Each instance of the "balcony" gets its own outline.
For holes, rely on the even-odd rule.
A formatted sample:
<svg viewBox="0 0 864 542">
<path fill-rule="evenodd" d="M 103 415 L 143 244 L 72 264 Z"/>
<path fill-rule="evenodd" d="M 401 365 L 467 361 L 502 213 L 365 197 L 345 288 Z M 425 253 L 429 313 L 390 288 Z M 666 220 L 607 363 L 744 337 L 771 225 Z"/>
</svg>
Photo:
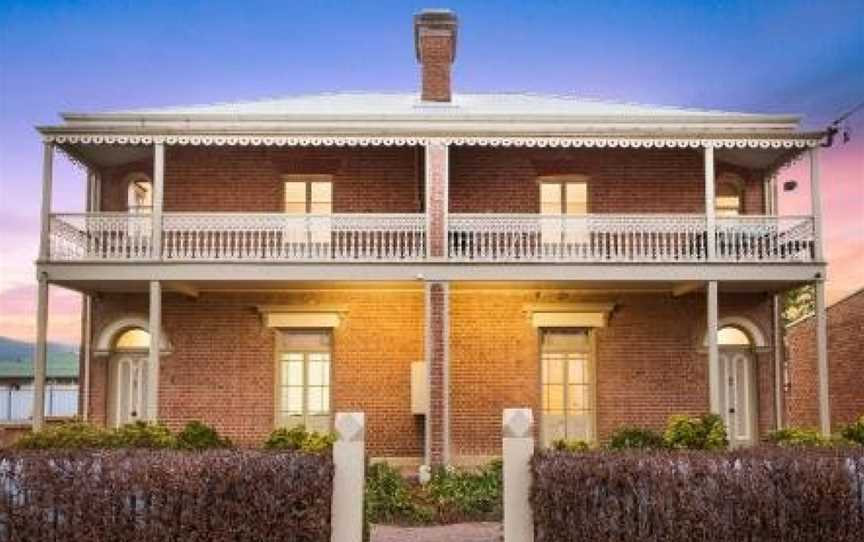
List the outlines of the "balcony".
<svg viewBox="0 0 864 542">
<path fill-rule="evenodd" d="M 163 213 L 161 250 L 154 251 L 151 216 L 144 214 L 112 213 L 51 214 L 50 227 L 50 262 L 104 262 L 145 261 L 159 259 L 164 262 L 327 262 L 382 263 L 421 262 L 427 260 L 426 214 L 364 214 L 296 215 L 253 213 Z M 620 215 L 554 216 L 530 214 L 449 214 L 447 221 L 447 260 L 458 263 L 593 263 L 814 262 L 814 224 L 811 216 L 749 216 L 717 217 L 713 260 L 709 260 L 707 221 L 704 215 Z"/>
</svg>

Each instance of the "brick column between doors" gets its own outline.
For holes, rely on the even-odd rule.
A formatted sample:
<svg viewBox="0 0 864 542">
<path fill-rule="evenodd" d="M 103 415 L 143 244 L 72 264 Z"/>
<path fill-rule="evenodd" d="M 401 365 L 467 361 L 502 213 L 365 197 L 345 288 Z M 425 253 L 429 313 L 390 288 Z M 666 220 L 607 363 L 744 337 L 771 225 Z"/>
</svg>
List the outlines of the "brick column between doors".
<svg viewBox="0 0 864 542">
<path fill-rule="evenodd" d="M 448 146 L 441 144 L 433 143 L 426 146 L 426 169 L 425 173 L 426 191 L 427 239 L 427 256 L 432 260 L 442 260 L 446 259 L 447 241 L 448 182 Z"/>
<path fill-rule="evenodd" d="M 449 286 L 447 282 L 427 282 L 425 287 L 426 291 L 425 350 L 428 375 L 429 406 L 426 418 L 426 463 L 432 465 L 443 465 L 449 462 L 449 363 L 448 355 L 449 345 Z"/>
</svg>

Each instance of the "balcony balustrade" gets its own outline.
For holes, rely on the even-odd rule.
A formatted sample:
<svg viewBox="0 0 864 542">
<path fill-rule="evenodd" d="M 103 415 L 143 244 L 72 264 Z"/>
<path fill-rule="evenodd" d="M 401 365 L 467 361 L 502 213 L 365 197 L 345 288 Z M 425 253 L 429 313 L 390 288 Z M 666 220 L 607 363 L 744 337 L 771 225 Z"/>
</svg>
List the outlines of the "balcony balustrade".
<svg viewBox="0 0 864 542">
<path fill-rule="evenodd" d="M 337 261 L 361 262 L 366 261 L 400 262 L 422 260 L 425 256 L 425 214 L 359 214 L 299 215 L 248 213 L 164 213 L 161 253 L 157 256 L 166 261 L 304 261 L 308 262 Z M 151 241 L 152 221 L 150 215 L 134 215 L 118 213 L 52 214 L 51 227 L 51 259 L 55 261 L 112 261 L 156 259 Z"/>
<path fill-rule="evenodd" d="M 454 214 L 449 216 L 448 246 L 451 261 L 467 262 L 709 262 L 707 246 L 707 221 L 704 215 L 613 215 L 609 214 L 580 216 L 515 214 L 511 215 L 485 214 Z M 781 262 L 813 260 L 814 227 L 812 217 L 735 216 L 717 218 L 715 243 L 716 251 L 715 261 Z"/>
<path fill-rule="evenodd" d="M 52 214 L 50 224 L 50 261 L 93 261 L 250 262 L 418 262 L 426 260 L 426 216 L 422 214 L 358 214 L 302 215 L 247 213 L 164 213 L 162 219 L 162 243 L 157 252 L 152 245 L 152 217 L 143 213 Z M 709 262 L 707 223 L 704 215 L 615 215 L 557 216 L 522 214 L 452 214 L 448 216 L 447 248 L 449 262 L 497 262 L 602 263 L 606 262 L 691 263 Z M 717 217 L 714 262 L 810 262 L 814 260 L 814 225 L 812 217 L 751 216 Z"/>
</svg>

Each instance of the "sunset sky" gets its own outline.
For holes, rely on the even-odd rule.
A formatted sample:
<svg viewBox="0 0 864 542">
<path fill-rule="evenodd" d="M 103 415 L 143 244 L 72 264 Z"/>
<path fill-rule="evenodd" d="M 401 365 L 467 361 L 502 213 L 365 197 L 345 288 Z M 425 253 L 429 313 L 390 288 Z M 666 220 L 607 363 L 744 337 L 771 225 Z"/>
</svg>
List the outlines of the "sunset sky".
<svg viewBox="0 0 864 542">
<path fill-rule="evenodd" d="M 4 0 L 0 5 L 0 336 L 34 339 L 35 285 L 33 261 L 37 252 L 42 144 L 32 126 L 58 122 L 59 111 L 93 111 L 229 101 L 333 90 L 416 90 L 418 77 L 414 54 L 411 16 L 423 7 L 451 7 L 461 20 L 454 84 L 456 92 L 504 90 L 576 94 L 618 101 L 744 111 L 804 114 L 806 128 L 820 128 L 864 99 L 864 1 L 649 1 L 413 2 L 192 1 L 139 2 L 129 0 L 48 2 Z M 864 286 L 864 110 L 851 118 L 852 142 L 823 151 L 824 206 L 829 277 L 829 302 Z M 78 343 L 80 330 L 78 294 L 52 287 L 49 340 Z M 54 210 L 81 211 L 84 197 L 83 174 L 60 156 L 55 167 Z M 781 179 L 799 180 L 799 188 L 781 199 L 782 214 L 809 214 L 808 168 L 805 160 L 782 172 Z"/>
</svg>

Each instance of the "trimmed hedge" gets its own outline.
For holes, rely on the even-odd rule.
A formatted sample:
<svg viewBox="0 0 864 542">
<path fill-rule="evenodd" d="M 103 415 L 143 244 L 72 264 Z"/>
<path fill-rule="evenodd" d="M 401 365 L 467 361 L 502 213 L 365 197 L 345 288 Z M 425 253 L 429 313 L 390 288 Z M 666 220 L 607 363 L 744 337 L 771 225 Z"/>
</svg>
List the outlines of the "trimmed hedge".
<svg viewBox="0 0 864 542">
<path fill-rule="evenodd" d="M 67 541 L 120 540 L 152 540 L 265 541 L 328 542 L 330 538 L 330 516 L 333 470 L 332 460 L 328 454 L 223 450 L 194 453 L 165 450 L 99 450 L 35 451 L 0 451 L 0 539 L 14 541 L 62 540 Z"/>
<path fill-rule="evenodd" d="M 771 448 L 744 452 L 629 452 L 572 454 L 553 451 L 537 453 L 532 462 L 534 481 L 531 498 L 535 524 L 536 542 L 618 541 L 712 542 L 749 540 L 768 541 L 859 541 L 864 530 L 864 451 L 853 449 L 816 449 L 812 450 Z"/>
</svg>

